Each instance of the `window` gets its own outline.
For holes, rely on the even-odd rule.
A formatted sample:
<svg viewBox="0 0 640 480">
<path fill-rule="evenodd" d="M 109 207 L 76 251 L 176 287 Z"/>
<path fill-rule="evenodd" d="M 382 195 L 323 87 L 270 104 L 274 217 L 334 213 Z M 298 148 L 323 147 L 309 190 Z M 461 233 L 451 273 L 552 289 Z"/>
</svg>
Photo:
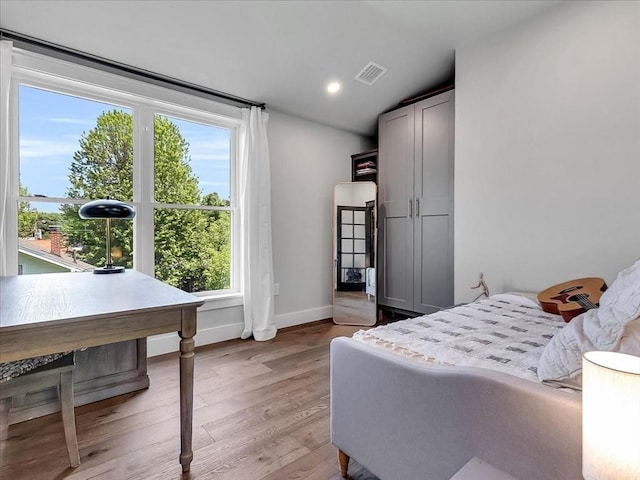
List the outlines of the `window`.
<svg viewBox="0 0 640 480">
<path fill-rule="evenodd" d="M 106 263 L 105 226 L 102 220 L 81 220 L 76 212 L 85 201 L 108 197 L 134 204 L 137 216 L 132 220 L 113 221 L 111 227 L 111 253 L 114 264 L 134 268 L 187 291 L 207 295 L 239 291 L 237 250 L 236 148 L 239 111 L 233 107 L 221 106 L 234 115 L 222 115 L 214 102 L 138 82 L 25 52 L 18 55 L 13 92 L 17 99 L 18 111 L 16 128 L 19 150 L 13 162 L 19 173 L 15 181 L 19 183 L 17 222 L 18 269 L 22 274 L 67 271 L 82 271 Z"/>
<path fill-rule="evenodd" d="M 227 129 L 156 114 L 154 120 L 154 194 L 156 205 L 154 215 L 155 273 L 157 277 L 187 291 L 230 289 L 231 191 L 230 133 Z"/>
<path fill-rule="evenodd" d="M 133 145 L 131 131 L 132 109 L 20 84 L 18 88 L 19 154 L 19 176 L 21 200 L 18 209 L 18 233 L 19 265 L 23 265 L 23 274 L 74 271 L 84 271 L 105 264 L 106 258 L 104 225 L 100 222 L 83 221 L 78 216 L 78 210 L 83 200 L 109 197 L 128 202 L 133 201 Z M 112 255 L 115 264 L 133 267 L 133 235 L 131 223 L 121 220 L 112 222 Z M 45 199 L 78 199 L 77 203 L 49 203 Z"/>
</svg>

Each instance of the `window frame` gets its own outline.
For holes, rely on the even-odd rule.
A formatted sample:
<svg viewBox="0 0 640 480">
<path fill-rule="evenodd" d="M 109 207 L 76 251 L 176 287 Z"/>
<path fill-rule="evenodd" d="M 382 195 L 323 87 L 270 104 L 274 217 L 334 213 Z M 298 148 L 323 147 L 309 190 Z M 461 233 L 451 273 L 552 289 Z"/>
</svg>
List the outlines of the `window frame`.
<svg viewBox="0 0 640 480">
<path fill-rule="evenodd" d="M 19 86 L 22 85 L 128 108 L 133 115 L 133 204 L 136 209 L 134 224 L 134 269 L 151 276 L 155 274 L 154 245 L 154 213 L 156 208 L 170 208 L 229 211 L 231 216 L 231 276 L 229 289 L 212 291 L 194 292 L 193 294 L 214 302 L 207 302 L 204 309 L 224 307 L 241 304 L 241 269 L 240 214 L 238 193 L 239 177 L 238 161 L 239 147 L 239 130 L 242 122 L 240 109 L 192 95 L 77 64 L 14 48 L 10 95 L 12 108 L 9 127 L 12 147 L 9 162 L 12 206 L 5 220 L 7 240 L 7 264 L 10 274 L 17 274 L 18 266 L 17 207 L 19 202 L 83 204 L 92 199 L 82 199 L 24 196 L 19 196 Z M 231 135 L 230 150 L 230 207 L 196 205 L 168 204 L 154 201 L 154 123 L 155 115 L 167 116 L 229 130 Z"/>
</svg>

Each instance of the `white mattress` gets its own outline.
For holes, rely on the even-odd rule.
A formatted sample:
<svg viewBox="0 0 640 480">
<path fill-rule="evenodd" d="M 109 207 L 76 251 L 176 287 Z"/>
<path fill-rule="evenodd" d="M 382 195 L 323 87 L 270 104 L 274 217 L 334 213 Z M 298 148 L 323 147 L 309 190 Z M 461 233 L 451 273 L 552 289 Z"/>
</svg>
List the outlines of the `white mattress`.
<svg viewBox="0 0 640 480">
<path fill-rule="evenodd" d="M 357 340 L 416 360 L 440 365 L 481 367 L 503 372 L 522 378 L 538 382 L 537 371 L 538 361 L 546 344 L 565 325 L 560 316 L 545 313 L 534 299 L 514 294 L 498 294 L 477 302 L 419 317 L 356 332 L 352 337 Z"/>
</svg>

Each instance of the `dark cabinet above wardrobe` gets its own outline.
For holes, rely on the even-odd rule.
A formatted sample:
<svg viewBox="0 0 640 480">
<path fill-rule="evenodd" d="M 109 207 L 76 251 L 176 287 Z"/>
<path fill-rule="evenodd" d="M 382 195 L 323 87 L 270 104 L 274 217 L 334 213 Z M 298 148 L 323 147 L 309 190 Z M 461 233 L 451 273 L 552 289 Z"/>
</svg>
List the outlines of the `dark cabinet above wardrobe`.
<svg viewBox="0 0 640 480">
<path fill-rule="evenodd" d="M 453 304 L 453 256 L 454 90 L 446 92 L 379 116 L 378 180 L 379 197 L 378 303 L 382 306 L 409 312 L 430 313 Z"/>
<path fill-rule="evenodd" d="M 369 181 L 377 183 L 378 170 L 377 167 L 378 149 L 373 149 L 371 150 L 351 155 L 352 161 L 352 182 Z"/>
</svg>

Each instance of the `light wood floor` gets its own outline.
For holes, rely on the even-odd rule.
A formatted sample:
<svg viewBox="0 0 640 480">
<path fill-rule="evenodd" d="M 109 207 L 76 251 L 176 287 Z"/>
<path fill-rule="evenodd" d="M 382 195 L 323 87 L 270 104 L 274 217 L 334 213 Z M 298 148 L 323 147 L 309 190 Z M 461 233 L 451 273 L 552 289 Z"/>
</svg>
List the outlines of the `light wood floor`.
<svg viewBox="0 0 640 480">
<path fill-rule="evenodd" d="M 376 304 L 375 297 L 368 298 L 366 293 L 362 292 L 342 292 L 334 291 L 334 304 L 333 315 L 337 324 L 364 325 L 370 325 L 376 321 Z"/>
<path fill-rule="evenodd" d="M 179 462 L 179 377 L 177 353 L 151 358 L 148 367 L 151 385 L 148 390 L 77 408 L 76 415 L 81 464 L 76 470 L 69 468 L 60 416 L 56 414 L 10 426 L 7 440 L 0 445 L 3 451 L 0 474 L 2 480 L 112 479 L 285 480 L 340 480 L 335 449 L 329 442 L 329 342 L 334 336 L 349 335 L 361 327 L 338 326 L 325 322 L 281 331 L 273 341 L 261 342 L 235 340 L 196 349 L 195 369 L 194 429 L 193 434 L 194 458 L 189 475 L 182 476 Z M 348 473 L 356 480 L 376 480 L 353 460 Z"/>
</svg>

